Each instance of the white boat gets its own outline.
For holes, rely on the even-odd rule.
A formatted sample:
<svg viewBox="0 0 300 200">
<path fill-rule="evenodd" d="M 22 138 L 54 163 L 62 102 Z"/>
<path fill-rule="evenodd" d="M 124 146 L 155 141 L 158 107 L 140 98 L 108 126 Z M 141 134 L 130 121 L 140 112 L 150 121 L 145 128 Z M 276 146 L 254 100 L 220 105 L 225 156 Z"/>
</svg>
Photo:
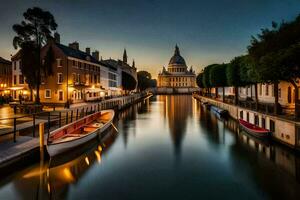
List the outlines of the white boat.
<svg viewBox="0 0 300 200">
<path fill-rule="evenodd" d="M 114 110 L 105 110 L 87 116 L 74 122 L 64 126 L 50 133 L 47 140 L 47 150 L 51 158 L 57 155 L 66 152 L 83 144 L 97 137 L 111 126 L 115 114 Z"/>
</svg>

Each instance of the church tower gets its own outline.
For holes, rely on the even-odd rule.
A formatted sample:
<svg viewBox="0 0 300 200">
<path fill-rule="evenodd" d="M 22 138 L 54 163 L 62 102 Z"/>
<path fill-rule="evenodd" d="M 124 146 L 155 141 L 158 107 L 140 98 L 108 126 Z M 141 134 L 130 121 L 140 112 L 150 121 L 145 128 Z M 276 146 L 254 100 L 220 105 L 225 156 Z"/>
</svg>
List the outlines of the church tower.
<svg viewBox="0 0 300 200">
<path fill-rule="evenodd" d="M 124 49 L 123 56 L 123 63 L 126 63 L 127 65 L 127 54 L 126 49 Z"/>
</svg>

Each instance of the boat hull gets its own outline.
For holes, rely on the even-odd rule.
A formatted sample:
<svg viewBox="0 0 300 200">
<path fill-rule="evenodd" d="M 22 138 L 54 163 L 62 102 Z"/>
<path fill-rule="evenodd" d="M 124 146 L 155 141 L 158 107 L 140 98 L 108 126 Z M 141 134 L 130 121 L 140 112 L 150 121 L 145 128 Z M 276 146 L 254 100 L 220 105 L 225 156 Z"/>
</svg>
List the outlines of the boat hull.
<svg viewBox="0 0 300 200">
<path fill-rule="evenodd" d="M 102 135 L 111 125 L 114 118 L 114 111 L 112 110 L 108 112 L 112 112 L 112 116 L 110 120 L 109 120 L 101 127 L 92 132 L 87 135 L 77 139 L 72 140 L 65 142 L 57 143 L 53 143 L 47 144 L 47 151 L 51 158 L 61 154 L 65 152 L 67 152 L 88 142 L 92 140 L 97 138 L 102 137 Z"/>
<path fill-rule="evenodd" d="M 71 150 L 75 148 L 76 147 L 80 146 L 87 142 L 88 142 L 93 139 L 95 139 L 98 135 L 95 130 L 95 132 L 90 134 L 83 138 L 76 140 L 68 142 L 61 143 L 55 144 L 47 145 L 47 150 L 51 158 L 52 157 L 53 157 L 60 154 Z"/>
<path fill-rule="evenodd" d="M 270 131 L 266 130 L 265 131 L 261 131 L 259 132 L 244 125 L 241 121 L 240 119 L 239 121 L 240 127 L 247 133 L 258 138 L 269 138 L 270 136 Z"/>
</svg>

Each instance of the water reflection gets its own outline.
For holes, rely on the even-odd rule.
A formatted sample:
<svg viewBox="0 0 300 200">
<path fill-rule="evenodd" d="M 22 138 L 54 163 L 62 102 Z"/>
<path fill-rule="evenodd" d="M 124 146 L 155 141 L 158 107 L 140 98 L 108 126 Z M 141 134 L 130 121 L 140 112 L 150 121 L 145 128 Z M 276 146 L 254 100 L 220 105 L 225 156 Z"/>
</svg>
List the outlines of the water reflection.
<svg viewBox="0 0 300 200">
<path fill-rule="evenodd" d="M 300 193 L 300 161 L 299 156 L 292 151 L 280 145 L 254 138 L 241 131 L 236 121 L 231 119 L 225 120 L 219 119 L 196 101 L 190 96 L 157 96 L 149 100 L 144 101 L 119 113 L 118 120 L 115 124 L 119 130 L 119 134 L 112 128 L 100 142 L 96 141 L 89 145 L 86 151 L 70 161 L 50 168 L 48 162 L 40 163 L 0 180 L 0 199 L 97 199 L 101 198 L 114 199 L 173 199 L 185 199 L 212 198 L 219 199 L 224 197 L 233 198 L 276 199 L 299 199 Z M 180 161 L 180 165 L 173 165 L 173 156 L 176 163 Z"/>
<path fill-rule="evenodd" d="M 168 124 L 171 137 L 172 140 L 174 145 L 174 152 L 176 157 L 180 156 L 181 147 L 181 143 L 182 143 L 184 139 L 184 135 L 186 131 L 187 121 L 192 115 L 192 103 L 193 99 L 188 95 L 177 95 L 175 96 L 160 96 L 159 95 L 158 100 L 164 103 L 164 106 L 162 108 L 163 112 Z"/>
</svg>

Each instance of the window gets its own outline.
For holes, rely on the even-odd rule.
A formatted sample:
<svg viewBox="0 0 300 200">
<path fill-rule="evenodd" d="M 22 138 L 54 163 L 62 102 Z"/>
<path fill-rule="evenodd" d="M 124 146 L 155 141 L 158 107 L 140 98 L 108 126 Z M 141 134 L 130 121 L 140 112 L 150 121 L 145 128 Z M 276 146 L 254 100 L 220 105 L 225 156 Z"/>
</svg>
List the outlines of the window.
<svg viewBox="0 0 300 200">
<path fill-rule="evenodd" d="M 23 75 L 19 75 L 19 84 L 24 84 L 24 79 Z"/>
<path fill-rule="evenodd" d="M 49 89 L 45 89 L 45 98 L 51 98 L 51 90 Z"/>
<path fill-rule="evenodd" d="M 281 88 L 279 88 L 278 91 L 278 97 L 281 98 Z"/>
<path fill-rule="evenodd" d="M 18 84 L 17 83 L 17 77 L 18 76 L 14 75 L 13 80 L 14 85 Z"/>
<path fill-rule="evenodd" d="M 60 59 L 56 59 L 57 63 L 57 67 L 62 67 L 62 60 Z"/>
<path fill-rule="evenodd" d="M 275 122 L 274 121 L 270 119 L 270 130 L 271 132 L 275 132 Z"/>
<path fill-rule="evenodd" d="M 63 76 L 62 73 L 57 73 L 57 84 L 62 84 L 63 80 Z"/>
<path fill-rule="evenodd" d="M 76 73 L 72 73 L 73 83 L 76 83 L 77 77 L 76 78 Z"/>
<path fill-rule="evenodd" d="M 292 99 L 291 94 L 291 87 L 289 85 L 288 89 L 288 93 L 287 100 L 288 98 L 288 103 L 291 103 L 291 97 Z"/>
<path fill-rule="evenodd" d="M 259 84 L 259 94 L 261 97 L 262 93 L 262 84 Z"/>
<path fill-rule="evenodd" d="M 266 90 L 265 91 L 265 95 L 268 96 L 269 94 L 269 85 L 267 83 L 265 86 Z"/>
<path fill-rule="evenodd" d="M 247 112 L 247 122 L 249 122 L 249 112 Z"/>
<path fill-rule="evenodd" d="M 80 83 L 80 74 L 77 74 L 77 83 Z"/>
<path fill-rule="evenodd" d="M 265 128 L 265 118 L 262 118 L 262 128 Z"/>
<path fill-rule="evenodd" d="M 60 90 L 58 92 L 58 99 L 59 101 L 63 101 L 63 92 L 64 91 Z"/>
<path fill-rule="evenodd" d="M 258 126 L 259 126 L 259 119 L 258 115 L 255 115 L 255 125 Z"/>
</svg>

